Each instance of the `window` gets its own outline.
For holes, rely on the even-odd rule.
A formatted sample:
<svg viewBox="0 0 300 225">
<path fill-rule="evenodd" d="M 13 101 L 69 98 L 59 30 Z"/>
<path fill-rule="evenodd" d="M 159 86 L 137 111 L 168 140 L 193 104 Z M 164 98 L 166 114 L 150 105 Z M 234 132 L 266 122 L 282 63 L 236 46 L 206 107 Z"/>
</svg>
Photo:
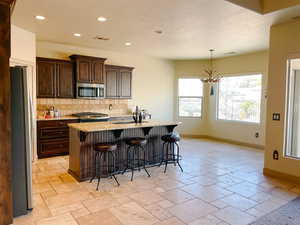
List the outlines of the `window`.
<svg viewBox="0 0 300 225">
<path fill-rule="evenodd" d="M 202 112 L 203 90 L 203 85 L 200 79 L 179 79 L 179 114 L 180 117 L 200 117 L 202 116 Z"/>
<path fill-rule="evenodd" d="M 261 92 L 262 87 L 262 75 L 258 74 L 259 75 L 249 75 L 230 77 L 226 77 L 221 79 L 219 85 L 218 111 L 217 118 L 221 120 L 226 120 L 239 121 L 259 123 L 260 121 Z"/>
<path fill-rule="evenodd" d="M 289 157 L 300 158 L 300 59 L 293 59 L 288 62 L 289 68 L 287 78 L 287 90 L 286 103 L 287 101 L 286 110 L 285 131 L 285 155 Z"/>
</svg>

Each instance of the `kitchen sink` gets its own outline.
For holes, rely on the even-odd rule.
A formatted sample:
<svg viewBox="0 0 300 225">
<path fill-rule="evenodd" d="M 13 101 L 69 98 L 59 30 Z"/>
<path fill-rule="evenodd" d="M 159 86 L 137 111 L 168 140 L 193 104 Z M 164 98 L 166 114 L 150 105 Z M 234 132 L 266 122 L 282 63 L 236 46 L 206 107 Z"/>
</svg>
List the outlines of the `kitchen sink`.
<svg viewBox="0 0 300 225">
<path fill-rule="evenodd" d="M 132 121 L 120 121 L 116 122 L 112 122 L 112 124 L 133 124 L 136 122 Z M 149 121 L 144 121 L 141 123 L 145 123 Z"/>
</svg>

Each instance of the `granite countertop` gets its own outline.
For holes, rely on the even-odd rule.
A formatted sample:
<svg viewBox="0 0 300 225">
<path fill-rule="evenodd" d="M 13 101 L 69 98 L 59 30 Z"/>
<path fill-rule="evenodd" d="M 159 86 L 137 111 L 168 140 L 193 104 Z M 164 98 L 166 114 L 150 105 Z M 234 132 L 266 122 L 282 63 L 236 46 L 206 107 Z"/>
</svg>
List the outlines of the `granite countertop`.
<svg viewBox="0 0 300 225">
<path fill-rule="evenodd" d="M 79 131 L 86 132 L 86 133 L 91 132 L 105 131 L 112 130 L 128 129 L 139 128 L 148 127 L 167 126 L 178 125 L 182 123 L 178 122 L 168 122 L 150 121 L 146 121 L 140 124 L 131 123 L 123 124 L 125 123 L 119 124 L 115 124 L 119 122 L 115 121 L 110 121 L 108 122 L 102 122 L 82 123 L 76 123 L 68 124 L 69 127 L 75 129 Z"/>
<path fill-rule="evenodd" d="M 70 116 L 63 116 L 59 117 L 51 118 L 37 117 L 37 121 L 46 121 L 61 120 L 71 120 L 78 119 L 78 117 Z"/>
<path fill-rule="evenodd" d="M 69 116 L 64 116 L 52 118 L 45 118 L 41 116 L 37 117 L 37 121 L 44 121 L 59 120 L 71 120 L 78 119 L 78 117 L 73 117 L 75 116 L 67 115 Z M 112 114 L 114 115 L 110 115 L 109 114 L 110 118 L 115 118 L 128 117 L 132 117 L 132 115 L 126 114 L 125 115 L 123 114 L 117 115 L 119 114 Z"/>
</svg>

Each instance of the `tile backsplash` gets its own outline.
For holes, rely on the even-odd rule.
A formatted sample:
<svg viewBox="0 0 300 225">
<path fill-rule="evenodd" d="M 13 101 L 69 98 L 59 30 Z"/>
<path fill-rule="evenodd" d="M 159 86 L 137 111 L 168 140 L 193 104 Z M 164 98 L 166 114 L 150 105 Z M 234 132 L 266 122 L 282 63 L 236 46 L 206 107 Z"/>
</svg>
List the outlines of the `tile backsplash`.
<svg viewBox="0 0 300 225">
<path fill-rule="evenodd" d="M 85 112 L 98 112 L 105 113 L 111 115 L 123 115 L 130 114 L 133 107 L 131 100 L 112 100 L 108 99 L 94 100 L 70 99 L 49 99 L 37 98 L 37 116 L 43 116 L 45 111 L 46 111 L 52 106 L 59 110 L 62 116 L 70 115 L 74 113 Z M 111 110 L 109 110 L 110 103 L 112 106 Z"/>
</svg>

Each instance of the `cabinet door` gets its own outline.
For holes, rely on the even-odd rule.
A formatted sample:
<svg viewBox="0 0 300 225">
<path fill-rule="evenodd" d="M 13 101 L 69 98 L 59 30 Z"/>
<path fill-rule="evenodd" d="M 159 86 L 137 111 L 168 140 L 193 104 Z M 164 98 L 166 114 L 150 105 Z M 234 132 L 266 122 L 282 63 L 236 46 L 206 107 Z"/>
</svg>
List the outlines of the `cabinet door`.
<svg viewBox="0 0 300 225">
<path fill-rule="evenodd" d="M 55 86 L 56 80 L 56 64 L 53 62 L 41 61 L 37 61 L 37 97 L 40 98 L 54 98 L 56 94 L 56 90 Z"/>
<path fill-rule="evenodd" d="M 91 82 L 91 62 L 89 60 L 79 59 L 77 62 L 77 80 L 78 82 L 89 83 Z"/>
<path fill-rule="evenodd" d="M 106 98 L 117 98 L 118 96 L 118 70 L 116 69 L 106 69 Z"/>
<path fill-rule="evenodd" d="M 40 141 L 38 143 L 38 158 L 42 158 L 60 155 L 63 155 L 68 154 L 69 150 L 69 139 L 54 139 L 52 140 L 48 139 L 50 140 L 46 140 Z"/>
<path fill-rule="evenodd" d="M 104 65 L 102 61 L 93 61 L 91 62 L 91 66 L 92 82 L 95 83 L 100 84 L 104 84 Z"/>
<path fill-rule="evenodd" d="M 69 63 L 66 62 L 62 63 L 58 63 L 57 66 L 57 97 L 60 98 L 74 98 L 74 89 L 73 68 L 72 63 Z"/>
<path fill-rule="evenodd" d="M 118 94 L 120 98 L 131 98 L 132 94 L 131 95 L 132 89 L 132 72 L 128 70 L 120 70 L 119 77 L 119 94 Z"/>
</svg>

